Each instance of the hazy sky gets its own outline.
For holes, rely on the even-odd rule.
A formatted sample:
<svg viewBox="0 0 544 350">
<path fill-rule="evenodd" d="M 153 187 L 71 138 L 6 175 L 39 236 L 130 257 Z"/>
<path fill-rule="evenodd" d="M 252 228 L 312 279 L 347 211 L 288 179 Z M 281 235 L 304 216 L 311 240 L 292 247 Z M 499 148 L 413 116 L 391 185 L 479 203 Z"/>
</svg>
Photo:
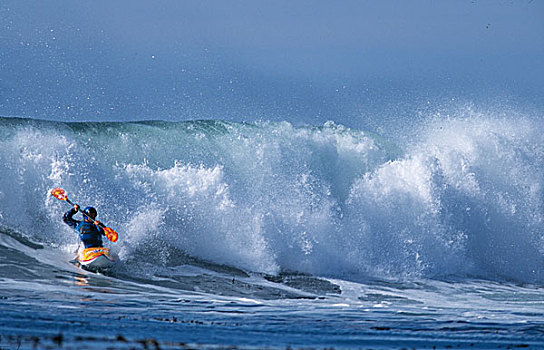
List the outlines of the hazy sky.
<svg viewBox="0 0 544 350">
<path fill-rule="evenodd" d="M 0 5 L 0 114 L 67 120 L 201 119 L 212 118 L 241 120 L 264 119 L 316 122 L 337 118 L 346 120 L 393 105 L 413 108 L 427 100 L 460 98 L 476 102 L 501 97 L 538 105 L 544 94 L 544 1 L 462 1 L 185 1 L 179 0 L 157 1 L 41 1 L 3 0 Z"/>
</svg>

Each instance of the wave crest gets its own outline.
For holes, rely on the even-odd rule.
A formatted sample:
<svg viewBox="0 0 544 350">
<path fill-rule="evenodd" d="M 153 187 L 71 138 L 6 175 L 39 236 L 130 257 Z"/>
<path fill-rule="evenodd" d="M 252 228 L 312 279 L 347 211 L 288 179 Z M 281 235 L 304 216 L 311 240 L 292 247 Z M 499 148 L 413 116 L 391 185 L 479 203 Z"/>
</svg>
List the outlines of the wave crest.
<svg viewBox="0 0 544 350">
<path fill-rule="evenodd" d="M 359 278 L 366 276 L 407 277 L 476 276 L 493 279 L 506 278 L 524 281 L 544 281 L 541 270 L 544 247 L 542 201 L 544 142 L 538 121 L 499 119 L 472 114 L 467 117 L 436 120 L 418 133 L 408 144 L 340 126 L 330 122 L 320 127 L 295 127 L 288 123 L 237 124 L 219 121 L 115 123 L 55 123 L 25 120 L 3 119 L 0 127 L 3 167 L 0 182 L 0 220 L 4 225 L 18 229 L 51 244 L 72 244 L 78 239 L 60 221 L 60 213 L 67 208 L 46 194 L 51 187 L 63 186 L 75 200 L 98 207 L 102 220 L 122 232 L 118 248 L 122 257 L 130 258 L 151 240 L 165 256 L 178 251 L 204 259 L 249 270 L 271 274 L 292 270 L 337 277 Z M 9 197 L 14 193 L 21 199 L 15 204 Z"/>
</svg>

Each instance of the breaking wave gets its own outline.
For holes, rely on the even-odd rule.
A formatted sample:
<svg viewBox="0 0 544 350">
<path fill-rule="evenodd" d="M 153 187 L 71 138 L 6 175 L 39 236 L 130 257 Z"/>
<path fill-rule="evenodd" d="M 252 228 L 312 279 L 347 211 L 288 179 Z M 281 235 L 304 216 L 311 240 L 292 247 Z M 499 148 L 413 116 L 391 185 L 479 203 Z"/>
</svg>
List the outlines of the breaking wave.
<svg viewBox="0 0 544 350">
<path fill-rule="evenodd" d="M 283 271 L 295 271 L 340 278 L 390 277 L 458 278 L 473 277 L 543 283 L 544 225 L 543 221 L 544 143 L 541 124 L 524 118 L 495 118 L 470 111 L 456 118 L 438 118 L 417 131 L 409 140 L 389 139 L 329 122 L 319 127 L 297 127 L 287 123 L 236 123 L 220 121 L 89 123 L 65 123 L 13 118 L 0 118 L 0 224 L 42 244 L 63 248 L 75 244 L 78 238 L 60 219 L 67 206 L 48 195 L 51 188 L 61 185 L 77 203 L 98 207 L 100 219 L 120 232 L 120 239 L 114 248 L 123 261 L 136 260 L 154 254 L 153 264 L 165 264 L 180 253 L 250 271 L 273 274 Z"/>
</svg>

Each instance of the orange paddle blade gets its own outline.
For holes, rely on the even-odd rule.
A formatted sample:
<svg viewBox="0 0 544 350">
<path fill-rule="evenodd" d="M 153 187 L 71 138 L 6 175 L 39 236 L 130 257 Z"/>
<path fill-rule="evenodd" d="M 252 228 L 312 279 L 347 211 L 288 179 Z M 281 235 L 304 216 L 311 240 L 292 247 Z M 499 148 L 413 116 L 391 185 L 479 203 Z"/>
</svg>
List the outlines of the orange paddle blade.
<svg viewBox="0 0 544 350">
<path fill-rule="evenodd" d="M 116 242 L 118 239 L 118 233 L 112 229 L 108 227 L 104 227 L 104 232 L 107 238 L 112 242 Z"/>
<path fill-rule="evenodd" d="M 60 200 L 66 201 L 67 200 L 67 196 L 65 191 L 61 188 L 55 188 L 51 190 L 51 195 Z"/>
</svg>

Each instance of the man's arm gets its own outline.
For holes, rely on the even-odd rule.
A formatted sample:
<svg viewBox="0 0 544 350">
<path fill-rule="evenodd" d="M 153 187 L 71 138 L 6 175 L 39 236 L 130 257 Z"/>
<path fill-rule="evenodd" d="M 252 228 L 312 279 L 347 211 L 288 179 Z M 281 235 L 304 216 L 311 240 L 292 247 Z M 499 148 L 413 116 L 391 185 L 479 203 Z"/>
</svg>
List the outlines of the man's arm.
<svg viewBox="0 0 544 350">
<path fill-rule="evenodd" d="M 100 222 L 95 220 L 94 223 L 101 234 L 101 235 L 105 236 L 105 232 L 103 228 L 99 225 L 101 224 Z"/>
<path fill-rule="evenodd" d="M 80 221 L 73 219 L 73 214 L 74 216 L 77 212 L 77 208 L 74 207 L 64 214 L 63 219 L 64 222 L 71 227 L 75 229 L 80 222 Z"/>
</svg>

